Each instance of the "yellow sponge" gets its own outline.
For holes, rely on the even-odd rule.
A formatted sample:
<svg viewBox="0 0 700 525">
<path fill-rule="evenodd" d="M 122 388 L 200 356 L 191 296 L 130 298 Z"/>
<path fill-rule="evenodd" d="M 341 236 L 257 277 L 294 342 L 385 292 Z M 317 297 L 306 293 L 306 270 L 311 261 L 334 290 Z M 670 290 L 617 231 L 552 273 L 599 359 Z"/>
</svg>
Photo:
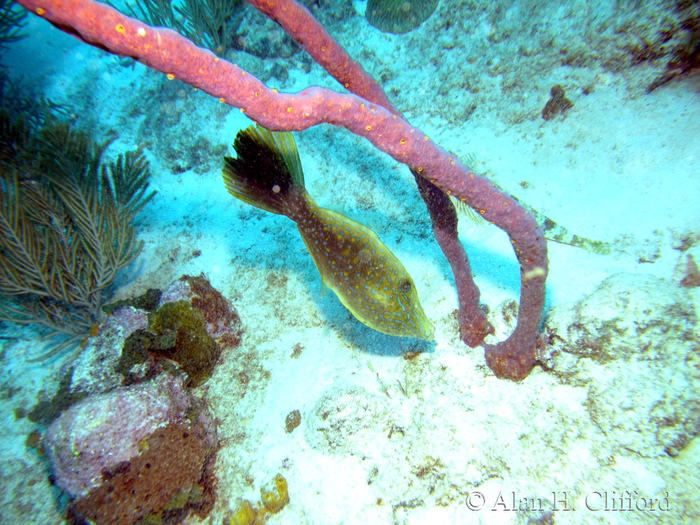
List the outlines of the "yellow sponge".
<svg viewBox="0 0 700 525">
<path fill-rule="evenodd" d="M 262 525 L 266 522 L 269 515 L 277 513 L 289 502 L 288 485 L 286 480 L 281 474 L 277 474 L 274 479 L 261 489 L 262 508 L 253 507 L 250 501 L 246 500 L 240 500 L 236 508 L 227 514 L 223 523 L 225 525 Z"/>
<path fill-rule="evenodd" d="M 288 485 L 286 480 L 281 474 L 277 474 L 272 482 L 261 489 L 261 497 L 262 503 L 267 510 L 272 513 L 277 513 L 289 502 Z"/>
<path fill-rule="evenodd" d="M 252 525 L 255 523 L 257 515 L 257 511 L 248 500 L 243 500 L 239 502 L 237 509 L 226 516 L 225 525 Z"/>
</svg>

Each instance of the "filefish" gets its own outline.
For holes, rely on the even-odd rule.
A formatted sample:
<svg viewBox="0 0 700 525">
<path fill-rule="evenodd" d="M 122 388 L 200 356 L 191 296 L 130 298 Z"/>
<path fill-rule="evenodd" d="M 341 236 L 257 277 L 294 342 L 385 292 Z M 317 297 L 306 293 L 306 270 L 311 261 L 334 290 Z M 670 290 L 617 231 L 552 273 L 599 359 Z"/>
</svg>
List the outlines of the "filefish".
<svg viewBox="0 0 700 525">
<path fill-rule="evenodd" d="M 341 214 L 318 206 L 305 189 L 303 169 L 295 141 L 291 132 L 273 132 L 261 126 L 251 126 L 237 134 L 233 146 L 237 156 L 224 158 L 223 178 L 227 189 L 233 196 L 249 204 L 269 212 L 286 216 L 295 222 L 303 240 L 317 267 L 324 285 L 333 290 L 343 305 L 362 323 L 384 334 L 434 340 L 434 331 L 421 306 L 414 282 L 402 264 L 369 228 Z"/>
</svg>

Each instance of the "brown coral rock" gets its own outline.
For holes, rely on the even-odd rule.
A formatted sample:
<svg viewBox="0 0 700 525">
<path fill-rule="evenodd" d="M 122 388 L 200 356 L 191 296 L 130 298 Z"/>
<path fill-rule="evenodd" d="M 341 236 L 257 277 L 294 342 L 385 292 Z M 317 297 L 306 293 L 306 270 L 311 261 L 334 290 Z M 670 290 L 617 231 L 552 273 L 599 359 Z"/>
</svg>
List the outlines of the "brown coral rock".
<svg viewBox="0 0 700 525">
<path fill-rule="evenodd" d="M 142 453 L 130 461 L 126 461 L 102 473 L 103 483 L 83 497 L 73 502 L 70 513 L 87 518 L 102 525 L 132 525 L 149 516 L 157 516 L 165 523 L 177 523 L 191 511 L 203 517 L 211 511 L 214 503 L 214 478 L 212 472 L 214 451 L 200 427 L 191 423 L 179 422 L 162 427 L 140 442 Z"/>
<path fill-rule="evenodd" d="M 285 429 L 287 433 L 290 433 L 300 425 L 301 419 L 301 415 L 299 410 L 293 410 L 286 416 L 285 423 Z"/>
<path fill-rule="evenodd" d="M 559 115 L 563 115 L 567 110 L 573 107 L 573 103 L 565 96 L 565 91 L 562 86 L 557 84 L 552 87 L 550 93 L 550 98 L 543 109 L 542 114 L 543 119 L 550 120 Z"/>
<path fill-rule="evenodd" d="M 680 282 L 680 286 L 687 288 L 700 287 L 700 270 L 692 255 L 688 254 L 686 262 L 686 274 Z"/>
</svg>

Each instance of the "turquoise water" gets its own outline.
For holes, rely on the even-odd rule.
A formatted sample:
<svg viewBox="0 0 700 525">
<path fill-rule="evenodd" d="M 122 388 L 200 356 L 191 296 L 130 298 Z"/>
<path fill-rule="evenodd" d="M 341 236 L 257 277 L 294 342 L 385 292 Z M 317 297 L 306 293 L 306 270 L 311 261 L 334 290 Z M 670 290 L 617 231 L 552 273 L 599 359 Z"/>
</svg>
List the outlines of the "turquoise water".
<svg viewBox="0 0 700 525">
<path fill-rule="evenodd" d="M 109 170 L 128 151 L 149 163 L 148 192 L 156 191 L 130 223 L 142 247 L 101 292 L 100 305 L 158 293 L 113 313 L 76 307 L 66 327 L 74 329 L 76 343 L 58 349 L 40 325 L 0 322 L 0 403 L 4 439 L 0 444 L 0 523 L 69 523 L 82 513 L 98 523 L 178 522 L 215 524 L 230 520 L 244 498 L 271 524 L 700 523 L 697 434 L 700 429 L 700 340 L 698 312 L 700 113 L 697 48 L 698 4 L 677 2 L 441 2 L 418 28 L 402 34 L 383 33 L 367 21 L 365 1 L 307 1 L 312 13 L 382 87 L 395 107 L 426 136 L 535 212 L 548 237 L 549 269 L 539 362 L 522 382 L 498 379 L 485 364 L 483 347 L 470 348 L 459 339 L 454 276 L 432 233 L 430 220 L 409 170 L 359 136 L 326 124 L 295 133 L 308 191 L 320 205 L 368 226 L 406 267 L 436 336 L 433 342 L 381 334 L 362 324 L 326 289 L 293 222 L 235 200 L 227 191 L 220 171 L 237 133 L 253 122 L 238 109 L 126 57 L 114 56 L 72 37 L 31 13 L 21 31 L 26 37 L 2 48 L 3 108 L 13 119 L 29 118 L 36 137 L 49 125 L 38 101 L 50 100 L 55 119 L 106 147 L 99 164 Z M 296 93 L 311 85 L 344 90 L 275 24 L 246 4 L 235 7 L 220 31 L 198 41 L 281 93 Z M 481 294 L 479 302 L 494 330 L 487 343 L 505 340 L 515 326 L 520 287 L 520 270 L 505 232 L 461 210 L 459 232 Z M 36 167 L 39 158 L 60 159 L 61 141 L 39 154 L 6 128 L 3 132 L 3 214 L 13 190 L 10 166 L 17 166 L 26 189 L 48 184 Z M 36 221 L 65 234 L 45 251 L 48 257 L 71 245 L 71 209 L 40 208 Z M 4 295 L 2 305 L 7 317 L 52 300 Z M 134 486 L 123 508 L 104 502 Z M 5 225 L 1 257 L 12 249 Z M 289 504 L 285 500 L 277 474 L 287 480 Z M 177 14 L 178 28 L 189 32 L 187 20 Z"/>
</svg>

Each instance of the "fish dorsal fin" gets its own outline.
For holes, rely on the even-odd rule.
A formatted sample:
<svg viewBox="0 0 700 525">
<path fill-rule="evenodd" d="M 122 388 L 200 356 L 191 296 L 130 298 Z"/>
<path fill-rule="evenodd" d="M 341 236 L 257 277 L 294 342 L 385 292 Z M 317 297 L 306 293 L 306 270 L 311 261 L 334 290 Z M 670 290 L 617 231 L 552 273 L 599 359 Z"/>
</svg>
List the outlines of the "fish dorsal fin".
<svg viewBox="0 0 700 525">
<path fill-rule="evenodd" d="M 294 183 L 304 187 L 304 177 L 303 170 L 297 146 L 292 132 L 273 132 L 259 125 L 249 127 L 246 131 L 249 135 L 279 154 L 287 167 Z"/>
</svg>

